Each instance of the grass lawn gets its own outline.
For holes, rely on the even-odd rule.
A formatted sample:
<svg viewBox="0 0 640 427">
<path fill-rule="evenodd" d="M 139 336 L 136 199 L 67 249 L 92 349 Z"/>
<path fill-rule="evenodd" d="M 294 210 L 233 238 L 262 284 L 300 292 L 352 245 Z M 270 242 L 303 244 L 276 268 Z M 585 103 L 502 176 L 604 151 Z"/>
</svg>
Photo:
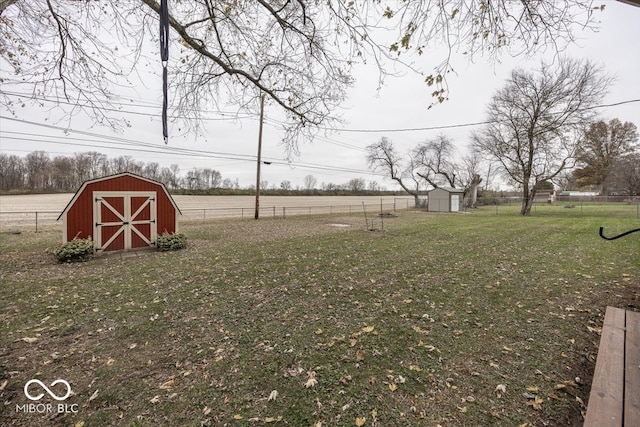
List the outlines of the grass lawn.
<svg viewBox="0 0 640 427">
<path fill-rule="evenodd" d="M 263 425 L 316 426 L 389 426 L 580 425 L 588 397 L 603 315 L 607 304 L 640 311 L 640 234 L 606 242 L 597 235 L 601 224 L 609 235 L 639 227 L 635 216 L 599 215 L 577 215 L 574 208 L 524 218 L 501 207 L 498 216 L 486 212 L 452 215 L 405 212 L 384 221 L 385 232 L 368 232 L 360 216 L 327 216 L 183 223 L 180 228 L 189 238 L 189 248 L 171 253 L 149 252 L 133 258 L 103 256 L 84 263 L 57 265 L 49 253 L 61 240 L 60 229 L 0 235 L 0 397 L 0 426 L 244 426 Z M 58 414 L 56 401 L 47 395 L 38 403 L 26 399 L 24 384 L 35 377 L 48 385 L 58 378 L 69 382 L 74 393 L 64 402 L 69 409 Z M 23 404 L 52 403 L 52 412 L 26 413 Z M 44 391 L 33 384 L 31 395 Z M 63 395 L 63 385 L 51 388 Z"/>
</svg>

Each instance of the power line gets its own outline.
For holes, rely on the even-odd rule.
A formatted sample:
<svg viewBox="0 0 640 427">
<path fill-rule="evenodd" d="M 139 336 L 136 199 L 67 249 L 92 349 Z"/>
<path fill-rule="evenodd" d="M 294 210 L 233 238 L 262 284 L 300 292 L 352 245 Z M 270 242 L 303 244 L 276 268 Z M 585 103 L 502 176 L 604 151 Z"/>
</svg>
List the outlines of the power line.
<svg viewBox="0 0 640 427">
<path fill-rule="evenodd" d="M 37 96 L 32 94 L 4 91 L 0 91 L 3 95 L 28 98 L 32 100 L 36 100 L 58 104 L 76 106 L 78 105 L 59 97 L 49 97 Z M 212 118 L 200 118 L 204 121 L 228 121 L 228 122 L 245 119 L 256 120 L 257 116 L 253 114 L 249 114 L 240 116 L 236 113 L 226 112 L 218 112 L 223 116 L 227 115 L 230 117 Z M 314 138 L 330 144 L 363 152 L 367 152 L 364 148 L 326 137 L 316 137 Z M 149 117 L 157 117 L 158 113 L 148 113 L 108 107 L 100 107 L 101 110 L 135 115 Z M 140 100 L 143 102 L 149 102 L 149 104 L 137 104 L 121 102 L 117 102 L 109 100 L 108 104 L 121 105 L 127 107 L 136 107 L 157 109 L 157 105 L 150 101 Z M 286 126 L 286 123 L 272 118 L 265 117 L 265 122 L 274 126 Z M 189 117 L 182 115 L 171 115 L 170 119 L 188 119 Z M 95 107 L 85 105 L 80 108 L 93 108 Z"/>
<path fill-rule="evenodd" d="M 476 122 L 462 123 L 446 125 L 419 127 L 397 128 L 365 129 L 354 129 L 344 128 L 340 129 L 325 127 L 320 127 L 320 129 L 332 131 L 354 133 L 390 133 L 405 132 L 428 131 L 472 127 L 498 122 L 496 121 L 480 121 Z M 50 98 L 23 93 L 4 91 L 0 91 L 0 93 L 9 96 L 15 96 L 55 103 L 76 106 L 78 105 L 65 100 L 59 97 Z M 201 118 L 201 120 L 208 121 L 233 121 L 243 119 L 257 119 L 257 114 L 250 114 L 243 116 L 238 116 L 237 113 L 225 112 L 219 112 L 222 116 L 227 115 L 231 117 L 213 118 Z M 602 104 L 582 109 L 583 110 L 588 110 L 611 107 L 640 102 L 640 99 L 633 99 L 607 104 Z M 153 117 L 158 115 L 154 113 L 148 113 L 104 107 L 100 107 L 101 110 Z M 156 105 L 151 101 L 142 100 L 139 101 L 150 103 L 146 105 L 142 104 L 120 103 L 109 100 L 104 102 L 110 104 L 148 108 L 156 108 Z M 326 138 L 325 137 L 324 141 L 332 144 L 339 145 L 357 150 L 363 150 L 362 148 Z M 274 124 L 286 126 L 286 123 L 272 118 L 265 118 L 265 121 Z M 188 119 L 189 117 L 181 115 L 182 116 L 171 116 L 172 119 Z M 84 104 L 81 108 L 94 108 Z"/>
<path fill-rule="evenodd" d="M 0 119 L 10 120 L 18 122 L 62 131 L 70 133 L 76 133 L 101 139 L 94 140 L 83 143 L 84 139 L 65 136 L 47 135 L 26 132 L 0 131 L 0 134 L 21 135 L 5 137 L 6 139 L 74 146 L 95 147 L 96 142 L 106 145 L 115 145 L 119 147 L 103 147 L 107 148 L 115 148 L 119 150 L 158 154 L 179 155 L 198 158 L 203 157 L 239 161 L 254 161 L 258 158 L 254 155 L 197 150 L 163 146 L 123 138 L 97 134 L 90 132 L 63 128 L 58 126 L 2 116 L 0 114 Z M 381 175 L 370 171 L 357 169 L 303 162 L 291 162 L 276 158 L 264 157 L 272 164 L 293 167 L 358 174 Z M 33 139 L 37 138 L 43 138 L 64 139 L 64 141 L 58 141 L 50 139 Z"/>
<path fill-rule="evenodd" d="M 42 101 L 57 104 L 70 105 L 70 106 L 90 109 L 99 108 L 89 105 L 80 105 L 77 103 L 70 102 L 60 97 L 49 98 L 41 96 L 37 96 L 32 94 L 26 94 L 14 92 L 0 91 L 2 95 L 27 98 L 31 100 Z M 240 116 L 236 113 L 228 112 L 217 112 L 223 116 L 227 115 L 228 117 L 213 118 L 201 117 L 200 120 L 207 121 L 232 121 L 250 118 L 255 118 L 255 115 L 249 114 Z M 144 112 L 127 110 L 100 105 L 99 110 L 150 117 L 157 117 L 159 113 L 148 113 Z M 128 107 L 134 107 L 158 109 L 158 106 L 148 101 L 141 100 L 144 102 L 149 102 L 149 104 L 138 104 L 119 102 L 109 100 L 107 101 L 99 101 L 101 104 L 120 105 Z M 170 119 L 189 119 L 189 116 L 179 115 L 171 115 Z M 206 111 L 200 111 L 201 114 Z"/>
<path fill-rule="evenodd" d="M 333 129 L 342 132 L 365 133 L 390 133 L 403 132 L 426 131 L 439 130 L 457 128 L 470 127 L 500 122 L 502 121 L 482 121 L 480 122 L 475 122 L 456 124 L 436 126 L 424 127 L 403 128 L 375 129 Z M 616 106 L 633 103 L 640 102 L 640 99 L 634 99 L 608 104 L 602 104 L 582 109 L 583 110 L 588 110 L 611 107 Z M 322 128 L 328 130 L 330 128 Z"/>
</svg>

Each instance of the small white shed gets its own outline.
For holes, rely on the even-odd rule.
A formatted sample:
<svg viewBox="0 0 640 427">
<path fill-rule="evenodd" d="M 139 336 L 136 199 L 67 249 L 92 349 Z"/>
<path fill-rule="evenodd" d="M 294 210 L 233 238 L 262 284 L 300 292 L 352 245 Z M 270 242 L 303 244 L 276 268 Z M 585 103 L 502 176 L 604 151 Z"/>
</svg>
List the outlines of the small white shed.
<svg viewBox="0 0 640 427">
<path fill-rule="evenodd" d="M 438 187 L 428 192 L 428 211 L 435 212 L 458 212 L 462 210 L 463 206 L 463 197 L 464 193 L 462 189 L 458 189 L 450 187 Z"/>
</svg>

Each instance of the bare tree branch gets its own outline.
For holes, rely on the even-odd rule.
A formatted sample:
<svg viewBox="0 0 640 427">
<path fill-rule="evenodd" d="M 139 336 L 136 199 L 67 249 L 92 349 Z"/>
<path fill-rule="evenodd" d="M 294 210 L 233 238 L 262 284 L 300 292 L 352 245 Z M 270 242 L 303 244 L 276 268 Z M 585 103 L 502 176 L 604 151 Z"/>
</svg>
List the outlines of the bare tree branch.
<svg viewBox="0 0 640 427">
<path fill-rule="evenodd" d="M 343 100 L 352 81 L 352 66 L 359 62 L 373 62 L 379 71 L 379 85 L 388 76 L 408 71 L 414 72 L 432 88 L 434 103 L 444 102 L 448 98 L 447 74 L 453 71 L 453 57 L 459 53 L 468 58 L 483 54 L 495 61 L 502 54 L 531 55 L 548 48 L 561 52 L 565 45 L 572 42 L 576 24 L 588 29 L 593 27 L 591 3 L 579 0 L 540 1 L 430 0 L 395 2 L 390 5 L 366 0 L 339 2 L 293 0 L 279 1 L 194 0 L 187 2 L 171 2 L 171 109 L 179 112 L 181 124 L 194 131 L 199 131 L 203 112 L 215 109 L 228 100 L 244 110 L 256 112 L 259 95 L 264 94 L 287 115 L 287 147 L 294 152 L 299 138 L 320 126 L 329 127 L 337 123 L 334 112 Z M 156 39 L 159 8 L 158 0 L 88 2 L 72 0 L 0 0 L 0 61 L 8 65 L 0 75 L 4 87 L 13 86 L 23 88 L 39 96 L 64 97 L 78 101 L 70 116 L 79 110 L 89 110 L 97 122 L 117 126 L 117 120 L 110 112 L 117 85 L 134 85 L 125 79 L 137 79 L 141 68 L 156 62 L 146 38 Z M 405 62 L 405 53 L 422 55 L 431 48 L 444 45 L 448 50 L 435 70 L 424 70 L 419 61 Z M 15 99 L 0 92 L 0 102 L 10 108 Z"/>
<path fill-rule="evenodd" d="M 551 180 L 573 165 L 579 143 L 579 132 L 584 124 L 590 121 L 594 115 L 592 107 L 598 103 L 607 91 L 612 79 L 604 74 L 602 68 L 588 61 L 581 61 L 560 57 L 556 68 L 542 62 L 537 74 L 519 69 L 513 71 L 505 86 L 495 94 L 487 109 L 488 125 L 473 136 L 475 148 L 500 164 L 503 173 L 512 181 L 521 185 L 523 196 L 522 215 L 529 214 L 538 186 L 543 182 Z"/>
</svg>

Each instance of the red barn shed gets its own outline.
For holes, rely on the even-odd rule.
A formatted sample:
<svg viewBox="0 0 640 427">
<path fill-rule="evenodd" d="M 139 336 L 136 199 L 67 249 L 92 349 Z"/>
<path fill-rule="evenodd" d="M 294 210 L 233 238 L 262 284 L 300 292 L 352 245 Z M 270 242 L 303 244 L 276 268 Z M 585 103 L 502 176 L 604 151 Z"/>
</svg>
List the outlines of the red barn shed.
<svg viewBox="0 0 640 427">
<path fill-rule="evenodd" d="M 92 238 L 95 252 L 125 250 L 155 246 L 157 235 L 164 233 L 174 233 L 178 231 L 177 218 L 181 213 L 164 185 L 159 182 L 127 172 L 91 180 L 84 182 L 58 218 L 63 220 L 63 243 L 78 238 Z"/>
</svg>

